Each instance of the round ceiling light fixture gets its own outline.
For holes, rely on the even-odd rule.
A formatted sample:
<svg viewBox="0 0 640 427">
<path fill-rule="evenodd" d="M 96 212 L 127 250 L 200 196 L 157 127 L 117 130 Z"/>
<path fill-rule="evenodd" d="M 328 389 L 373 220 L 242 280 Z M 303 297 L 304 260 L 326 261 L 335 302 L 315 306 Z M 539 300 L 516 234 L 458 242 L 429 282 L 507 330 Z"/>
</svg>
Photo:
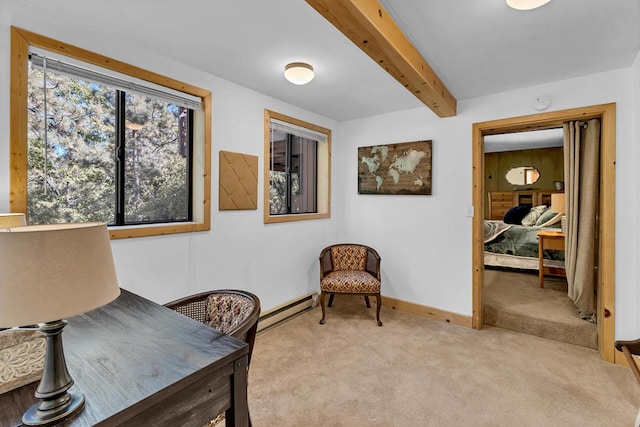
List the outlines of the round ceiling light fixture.
<svg viewBox="0 0 640 427">
<path fill-rule="evenodd" d="M 315 74 L 312 66 L 308 64 L 300 62 L 295 62 L 289 64 L 285 66 L 284 77 L 290 82 L 297 85 L 303 85 L 308 83 L 314 78 Z"/>
<path fill-rule="evenodd" d="M 529 10 L 537 8 L 543 6 L 551 0 L 506 0 L 507 5 L 514 9 L 521 10 Z"/>
</svg>

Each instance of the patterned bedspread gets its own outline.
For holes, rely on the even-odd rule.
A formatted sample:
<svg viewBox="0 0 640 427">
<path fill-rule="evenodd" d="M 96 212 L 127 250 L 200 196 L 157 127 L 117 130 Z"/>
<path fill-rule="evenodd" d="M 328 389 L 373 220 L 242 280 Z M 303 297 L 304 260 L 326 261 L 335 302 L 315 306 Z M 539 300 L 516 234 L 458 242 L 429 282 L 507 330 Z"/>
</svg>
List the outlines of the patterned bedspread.
<svg viewBox="0 0 640 427">
<path fill-rule="evenodd" d="M 512 255 L 525 257 L 538 258 L 538 245 L 537 232 L 544 229 L 557 230 L 557 228 L 515 225 L 506 224 L 502 226 L 493 223 L 501 223 L 501 221 L 485 221 L 485 239 L 484 250 L 493 253 Z M 544 255 L 545 259 L 557 260 L 564 261 L 564 251 L 552 250 L 545 250 Z"/>
<path fill-rule="evenodd" d="M 507 224 L 501 221 L 485 220 L 484 223 L 484 243 L 490 242 L 498 236 L 513 226 L 511 224 Z"/>
</svg>

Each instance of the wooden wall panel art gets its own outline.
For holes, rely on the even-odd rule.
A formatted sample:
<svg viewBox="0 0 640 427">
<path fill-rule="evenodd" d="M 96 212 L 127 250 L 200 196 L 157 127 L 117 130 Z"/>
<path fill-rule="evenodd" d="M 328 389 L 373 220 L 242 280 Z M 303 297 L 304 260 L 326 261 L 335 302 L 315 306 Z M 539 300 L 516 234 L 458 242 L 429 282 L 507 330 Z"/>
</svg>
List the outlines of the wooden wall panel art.
<svg viewBox="0 0 640 427">
<path fill-rule="evenodd" d="M 358 194 L 415 195 L 431 195 L 432 187 L 432 140 L 363 147 L 358 147 Z"/>
<path fill-rule="evenodd" d="M 250 155 L 225 151 L 219 151 L 219 210 L 257 210 L 258 172 L 258 157 Z"/>
</svg>

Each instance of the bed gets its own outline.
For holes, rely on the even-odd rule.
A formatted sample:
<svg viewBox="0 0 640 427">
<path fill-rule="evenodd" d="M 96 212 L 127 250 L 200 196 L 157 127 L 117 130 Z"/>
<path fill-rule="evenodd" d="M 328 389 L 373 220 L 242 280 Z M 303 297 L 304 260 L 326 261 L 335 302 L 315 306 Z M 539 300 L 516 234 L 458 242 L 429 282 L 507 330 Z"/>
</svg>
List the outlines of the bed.
<svg viewBox="0 0 640 427">
<path fill-rule="evenodd" d="M 551 230 L 556 231 L 560 230 L 559 216 L 555 215 L 552 220 L 541 222 L 536 220 L 533 225 L 510 224 L 503 221 L 489 220 L 484 220 L 484 266 L 504 267 L 517 269 L 538 270 L 539 266 L 537 232 L 541 230 Z M 549 267 L 564 268 L 564 251 L 554 250 L 544 250 L 544 265 Z"/>
</svg>

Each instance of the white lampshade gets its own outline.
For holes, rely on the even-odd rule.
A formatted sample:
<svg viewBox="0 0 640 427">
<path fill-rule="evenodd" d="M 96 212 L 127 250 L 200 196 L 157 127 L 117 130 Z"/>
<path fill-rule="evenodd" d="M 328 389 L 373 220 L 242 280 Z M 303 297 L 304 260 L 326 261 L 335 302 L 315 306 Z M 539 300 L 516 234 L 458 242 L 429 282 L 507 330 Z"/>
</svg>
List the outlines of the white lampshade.
<svg viewBox="0 0 640 427">
<path fill-rule="evenodd" d="M 0 229 L 0 327 L 9 327 L 42 323 L 63 319 L 92 310 L 113 301 L 120 294 L 106 225 L 101 223 L 79 223 L 12 227 Z"/>
<path fill-rule="evenodd" d="M 561 213 L 565 213 L 566 211 L 565 198 L 565 193 L 553 193 L 551 196 L 551 207 L 550 207 L 552 212 Z"/>
<path fill-rule="evenodd" d="M 24 213 L 0 213 L 0 228 L 22 226 L 26 226 L 26 218 Z"/>
<path fill-rule="evenodd" d="M 507 5 L 514 9 L 521 10 L 529 10 L 537 8 L 543 6 L 551 0 L 506 0 Z"/>
<path fill-rule="evenodd" d="M 314 78 L 315 74 L 312 66 L 308 64 L 300 62 L 294 62 L 296 63 L 291 63 L 285 66 L 284 77 L 290 82 L 297 85 L 303 85 L 308 83 Z"/>
</svg>

